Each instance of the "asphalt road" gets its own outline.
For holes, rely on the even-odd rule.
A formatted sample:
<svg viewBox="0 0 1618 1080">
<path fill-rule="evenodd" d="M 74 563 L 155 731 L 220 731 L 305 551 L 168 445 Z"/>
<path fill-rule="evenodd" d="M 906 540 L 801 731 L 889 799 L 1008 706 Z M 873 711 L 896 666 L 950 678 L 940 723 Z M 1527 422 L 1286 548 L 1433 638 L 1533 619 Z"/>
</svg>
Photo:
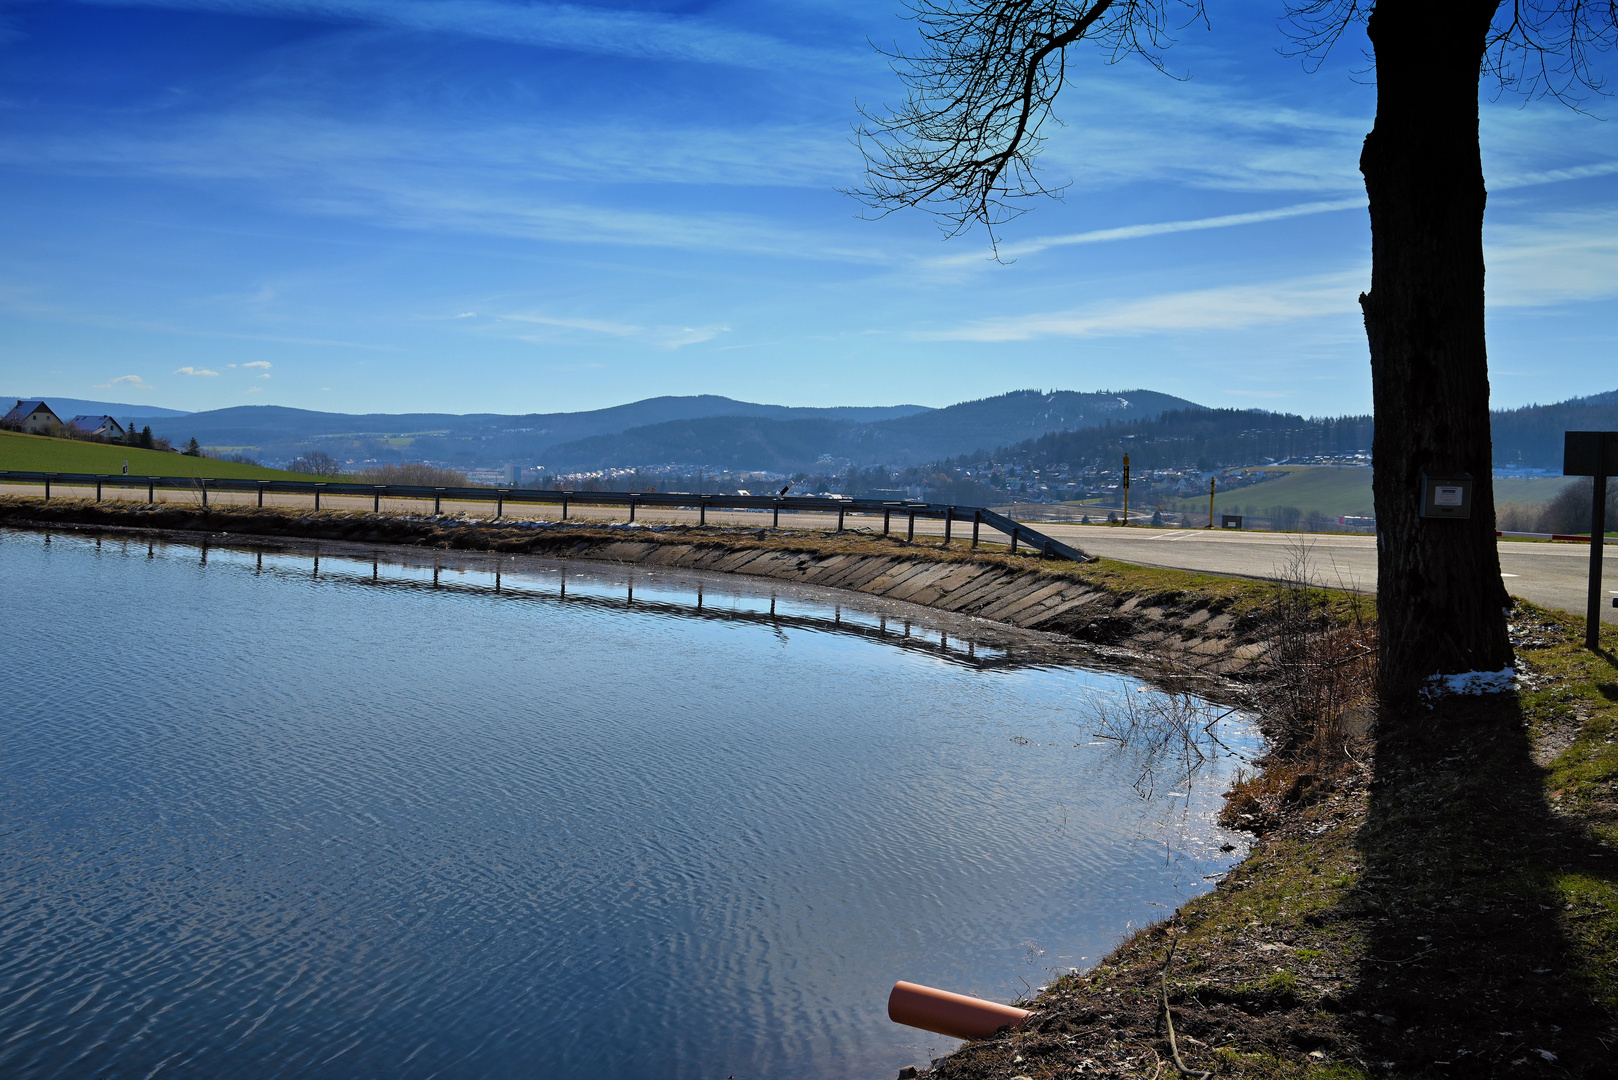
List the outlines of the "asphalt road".
<svg viewBox="0 0 1618 1080">
<path fill-rule="evenodd" d="M 1263 578 L 1282 576 L 1303 546 L 1312 572 L 1321 584 L 1373 592 L 1376 584 L 1375 537 L 1234 531 L 1140 529 L 1033 522 L 1029 526 L 1095 555 L 1143 565 Z M 1586 603 L 1588 549 L 1586 545 L 1502 540 L 1499 545 L 1507 592 L 1542 605 L 1582 614 Z M 1609 543 L 1605 550 L 1602 620 L 1618 622 L 1610 597 L 1618 595 L 1618 543 Z M 769 512 L 710 511 L 706 519 L 713 524 L 769 527 Z M 781 515 L 782 527 L 812 529 L 834 528 L 835 514 L 790 513 Z M 696 523 L 697 511 L 642 508 L 637 517 L 642 522 Z M 625 509 L 574 505 L 569 509 L 572 520 L 624 520 Z M 507 504 L 508 516 L 556 520 L 558 507 Z M 443 511 L 479 517 L 492 516 L 491 504 L 444 501 Z M 321 505 L 331 509 L 369 510 L 370 498 L 326 496 Z M 386 500 L 388 510 L 430 514 L 431 500 Z M 299 494 L 270 494 L 265 501 L 271 505 L 309 507 L 311 497 Z M 845 525 L 880 532 L 882 516 L 847 515 Z M 159 491 L 159 501 L 197 504 L 199 495 L 191 491 Z M 211 501 L 252 505 L 254 494 L 214 492 Z M 106 498 L 145 502 L 145 489 L 122 491 L 108 488 Z M 916 521 L 917 536 L 941 535 L 942 522 Z M 63 497 L 94 497 L 94 488 L 55 487 Z M 0 485 L 0 493 L 39 494 L 37 485 Z M 904 535 L 907 519 L 895 513 L 891 523 L 895 534 Z M 955 523 L 957 540 L 970 536 L 970 523 Z M 985 529 L 984 541 L 1003 541 L 1001 534 Z"/>
<path fill-rule="evenodd" d="M 1374 592 L 1376 581 L 1376 550 L 1373 536 L 1317 535 L 1192 530 L 1124 529 L 1047 523 L 1030 526 L 1096 555 L 1144 565 L 1267 578 L 1279 577 L 1305 549 L 1309 566 L 1321 584 Z M 1586 544 L 1499 541 L 1503 578 L 1508 593 L 1541 605 L 1582 614 L 1586 606 L 1589 554 Z M 1608 598 L 1602 612 L 1604 621 L 1618 622 L 1618 609 L 1612 608 L 1610 598 L 1618 594 L 1618 543 L 1609 541 L 1604 550 L 1603 594 Z"/>
</svg>

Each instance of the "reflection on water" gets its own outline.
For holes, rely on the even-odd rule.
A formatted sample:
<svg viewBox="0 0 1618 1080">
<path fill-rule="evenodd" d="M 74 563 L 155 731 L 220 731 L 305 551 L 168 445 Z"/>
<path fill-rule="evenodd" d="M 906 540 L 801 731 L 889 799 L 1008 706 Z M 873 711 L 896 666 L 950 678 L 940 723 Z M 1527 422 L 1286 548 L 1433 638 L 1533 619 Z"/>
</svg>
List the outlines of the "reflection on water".
<svg viewBox="0 0 1618 1080">
<path fill-rule="evenodd" d="M 0 1073 L 9 1076 L 882 1077 L 948 1049 L 949 1041 L 891 1025 L 882 1013 L 888 986 L 902 977 L 1005 1000 L 1102 954 L 1129 927 L 1164 916 L 1229 865 L 1212 817 L 1232 759 L 1218 757 L 1172 795 L 1138 796 L 1139 755 L 1092 736 L 1095 702 L 1141 692 L 1137 679 L 1075 667 L 1033 636 L 856 597 L 749 581 L 498 558 L 371 555 L 351 546 L 216 547 L 0 530 L 0 564 L 14 600 L 2 630 L 9 683 L 0 742 Z"/>
</svg>

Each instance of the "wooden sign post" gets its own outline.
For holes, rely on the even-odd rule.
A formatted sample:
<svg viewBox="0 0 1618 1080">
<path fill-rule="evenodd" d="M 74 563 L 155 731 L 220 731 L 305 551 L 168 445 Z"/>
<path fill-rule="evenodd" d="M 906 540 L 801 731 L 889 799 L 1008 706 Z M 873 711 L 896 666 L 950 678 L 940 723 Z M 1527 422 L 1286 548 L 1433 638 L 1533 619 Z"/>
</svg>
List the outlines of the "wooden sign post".
<svg viewBox="0 0 1618 1080">
<path fill-rule="evenodd" d="M 1603 557 L 1607 479 L 1618 473 L 1618 432 L 1567 431 L 1564 438 L 1564 476 L 1591 476 L 1594 482 L 1590 542 L 1591 546 L 1587 609 L 1586 647 L 1594 651 L 1598 647 L 1601 615 Z"/>
<path fill-rule="evenodd" d="M 1124 454 L 1123 459 L 1123 477 L 1122 481 L 1123 501 L 1123 525 L 1127 526 L 1129 522 L 1129 508 L 1130 466 L 1129 454 Z"/>
</svg>

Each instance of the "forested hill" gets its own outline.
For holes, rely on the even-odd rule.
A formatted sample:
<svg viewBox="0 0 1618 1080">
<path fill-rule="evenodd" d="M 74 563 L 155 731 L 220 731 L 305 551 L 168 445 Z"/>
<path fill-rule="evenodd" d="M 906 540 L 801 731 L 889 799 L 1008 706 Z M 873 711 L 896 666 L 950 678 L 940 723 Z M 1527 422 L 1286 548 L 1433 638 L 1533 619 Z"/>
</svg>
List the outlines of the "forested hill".
<svg viewBox="0 0 1618 1080">
<path fill-rule="evenodd" d="M 545 452 L 547 466 L 557 468 L 633 467 L 664 463 L 703 464 L 718 468 L 791 470 L 812 468 L 823 457 L 863 464 L 907 465 L 927 463 L 1064 428 L 1078 428 L 1157 415 L 1167 409 L 1194 412 L 1202 407 L 1181 398 L 1152 391 L 1088 392 L 1024 390 L 906 416 L 863 423 L 842 419 L 782 419 L 735 415 L 691 418 L 633 428 L 618 434 L 581 439 L 554 446 Z"/>
<path fill-rule="evenodd" d="M 1370 454 L 1373 428 L 1371 416 L 1316 418 L 1258 410 L 1200 409 L 1168 412 L 1154 418 L 1107 424 L 1101 427 L 1051 433 L 1001 448 L 992 455 L 995 460 L 1015 464 L 1115 465 L 1127 452 L 1134 468 L 1199 468 L 1251 465 L 1324 455 Z M 1563 433 L 1568 430 L 1618 430 L 1618 390 L 1550 405 L 1535 405 L 1492 413 L 1494 460 L 1497 468 L 1535 468 L 1558 472 L 1562 465 Z"/>
<path fill-rule="evenodd" d="M 1497 467 L 1541 468 L 1559 471 L 1562 463 L 1563 432 L 1573 430 L 1618 430 L 1618 390 L 1542 406 L 1538 405 L 1493 414 L 1494 461 Z"/>
<path fill-rule="evenodd" d="M 1016 464 L 1067 464 L 1075 470 L 1093 465 L 1114 466 L 1127 452 L 1135 469 L 1191 468 L 1209 470 L 1225 466 L 1256 464 L 1292 458 L 1369 453 L 1373 426 L 1369 416 L 1307 419 L 1301 416 L 1257 410 L 1203 409 L 1171 411 L 1150 419 L 1110 424 L 1095 428 L 1049 434 L 996 451 L 995 460 Z"/>
</svg>

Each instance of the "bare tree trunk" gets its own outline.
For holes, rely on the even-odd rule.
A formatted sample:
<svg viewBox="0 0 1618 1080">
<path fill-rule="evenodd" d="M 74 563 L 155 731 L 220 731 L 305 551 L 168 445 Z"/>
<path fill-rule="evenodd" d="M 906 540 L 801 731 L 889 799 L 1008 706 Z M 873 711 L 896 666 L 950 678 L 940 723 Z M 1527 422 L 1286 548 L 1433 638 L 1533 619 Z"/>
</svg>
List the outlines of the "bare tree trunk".
<svg viewBox="0 0 1618 1080">
<path fill-rule="evenodd" d="M 1380 0 L 1369 22 L 1378 79 L 1377 118 L 1360 157 L 1369 200 L 1373 248 L 1371 291 L 1360 296 L 1370 347 L 1375 413 L 1374 494 L 1378 525 L 1378 610 L 1384 702 L 1404 698 L 1429 674 L 1500 669 L 1512 662 L 1496 543 L 1484 315 L 1484 266 L 1481 233 L 1486 197 L 1479 148 L 1477 95 L 1487 29 L 1500 0 Z M 1473 476 L 1473 514 L 1466 521 L 1420 518 L 1422 473 Z"/>
</svg>

